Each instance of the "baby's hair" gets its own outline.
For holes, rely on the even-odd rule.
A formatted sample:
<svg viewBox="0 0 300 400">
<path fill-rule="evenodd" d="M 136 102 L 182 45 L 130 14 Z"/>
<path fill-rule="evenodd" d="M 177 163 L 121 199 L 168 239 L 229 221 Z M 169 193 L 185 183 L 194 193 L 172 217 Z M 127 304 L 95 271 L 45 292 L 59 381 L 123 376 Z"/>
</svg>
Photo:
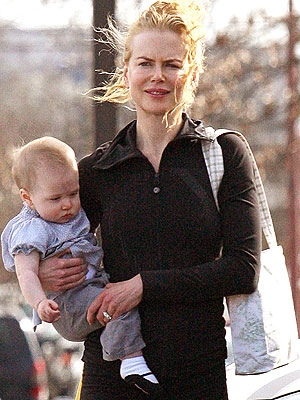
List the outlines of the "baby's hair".
<svg viewBox="0 0 300 400">
<path fill-rule="evenodd" d="M 29 191 L 33 189 L 37 179 L 37 172 L 38 168 L 47 165 L 47 167 L 51 168 L 59 166 L 68 168 L 77 169 L 76 157 L 74 151 L 70 146 L 56 138 L 47 136 L 34 140 L 22 146 L 14 151 L 12 173 L 14 180 L 19 189 L 23 188 L 29 190 Z"/>
<path fill-rule="evenodd" d="M 109 80 L 102 86 L 92 89 L 96 101 L 102 102 L 125 103 L 131 100 L 130 91 L 126 86 L 124 75 L 124 66 L 130 59 L 132 50 L 131 48 L 133 37 L 137 34 L 146 30 L 169 30 L 179 34 L 187 45 L 186 63 L 187 69 L 185 87 L 183 92 L 184 96 L 174 109 L 168 111 L 165 116 L 166 121 L 169 114 L 175 114 L 180 113 L 193 102 L 196 85 L 192 83 L 197 81 L 196 77 L 203 71 L 204 57 L 204 30 L 203 25 L 204 9 L 197 0 L 181 0 L 176 1 L 168 0 L 154 2 L 148 9 L 141 13 L 137 21 L 130 25 L 126 32 L 121 32 L 116 25 L 112 18 L 108 18 L 108 27 L 96 30 L 102 37 L 98 41 L 109 45 L 122 57 L 120 64 L 110 76 Z"/>
</svg>

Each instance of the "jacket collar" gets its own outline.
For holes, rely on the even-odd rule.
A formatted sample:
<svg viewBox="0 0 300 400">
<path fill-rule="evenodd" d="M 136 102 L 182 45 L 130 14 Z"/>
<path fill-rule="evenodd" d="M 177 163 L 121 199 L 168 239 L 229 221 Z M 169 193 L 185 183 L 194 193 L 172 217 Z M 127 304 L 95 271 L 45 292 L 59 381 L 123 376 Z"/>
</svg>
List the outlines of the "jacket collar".
<svg viewBox="0 0 300 400">
<path fill-rule="evenodd" d="M 93 167 L 101 169 L 108 169 L 128 159 L 136 157 L 143 157 L 143 155 L 136 146 L 136 120 L 134 120 L 121 130 L 111 142 L 106 146 L 104 151 Z M 201 120 L 192 120 L 185 114 L 183 114 L 184 124 L 173 141 L 185 139 L 196 140 L 207 140 L 212 141 L 214 140 L 211 129 L 205 127 Z"/>
</svg>

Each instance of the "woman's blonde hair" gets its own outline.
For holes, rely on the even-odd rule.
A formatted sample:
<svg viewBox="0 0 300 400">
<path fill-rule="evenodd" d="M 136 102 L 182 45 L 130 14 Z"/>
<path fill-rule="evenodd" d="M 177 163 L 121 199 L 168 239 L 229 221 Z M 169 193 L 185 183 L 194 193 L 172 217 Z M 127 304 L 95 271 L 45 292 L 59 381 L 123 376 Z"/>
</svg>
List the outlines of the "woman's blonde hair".
<svg viewBox="0 0 300 400">
<path fill-rule="evenodd" d="M 15 150 L 14 149 L 13 159 L 12 174 L 15 182 L 19 189 L 23 188 L 29 190 L 33 190 L 35 184 L 37 179 L 37 170 L 41 167 L 53 168 L 56 167 L 65 167 L 75 169 L 77 169 L 77 166 L 75 154 L 71 147 L 65 143 L 53 137 L 46 136 L 35 140 L 34 140 Z"/>
<path fill-rule="evenodd" d="M 127 88 L 124 75 L 124 67 L 129 62 L 132 50 L 131 48 L 133 37 L 140 32 L 147 30 L 169 30 L 180 35 L 185 43 L 187 48 L 187 52 L 185 62 L 187 67 L 186 80 L 182 98 L 178 104 L 173 109 L 168 111 L 165 116 L 166 120 L 169 114 L 180 112 L 187 107 L 193 102 L 198 74 L 203 71 L 204 55 L 204 30 L 202 22 L 204 15 L 204 10 L 198 1 L 184 0 L 173 1 L 171 0 L 160 0 L 152 4 L 149 8 L 142 12 L 136 22 L 132 23 L 126 32 L 121 32 L 111 18 L 108 18 L 108 28 L 101 28 L 97 31 L 102 37 L 98 41 L 108 44 L 122 57 L 120 65 L 116 69 L 114 73 L 110 74 L 109 80 L 102 86 L 92 89 L 94 95 L 94 99 L 100 102 L 126 103 L 131 100 L 130 90 Z"/>
</svg>

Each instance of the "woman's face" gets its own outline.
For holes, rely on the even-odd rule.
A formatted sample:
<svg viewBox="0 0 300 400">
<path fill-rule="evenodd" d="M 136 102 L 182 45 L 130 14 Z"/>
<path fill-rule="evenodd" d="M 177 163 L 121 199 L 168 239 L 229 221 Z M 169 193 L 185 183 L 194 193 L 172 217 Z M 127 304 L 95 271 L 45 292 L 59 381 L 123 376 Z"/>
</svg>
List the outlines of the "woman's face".
<svg viewBox="0 0 300 400">
<path fill-rule="evenodd" d="M 131 56 L 128 63 L 126 64 L 124 73 L 127 86 L 130 88 L 132 98 L 135 103 L 138 119 L 147 114 L 162 115 L 171 110 L 178 104 L 182 97 L 183 88 L 186 77 L 185 69 L 184 71 L 186 50 L 184 42 L 179 34 L 169 31 L 148 30 L 138 33 L 133 37 L 131 45 Z"/>
</svg>

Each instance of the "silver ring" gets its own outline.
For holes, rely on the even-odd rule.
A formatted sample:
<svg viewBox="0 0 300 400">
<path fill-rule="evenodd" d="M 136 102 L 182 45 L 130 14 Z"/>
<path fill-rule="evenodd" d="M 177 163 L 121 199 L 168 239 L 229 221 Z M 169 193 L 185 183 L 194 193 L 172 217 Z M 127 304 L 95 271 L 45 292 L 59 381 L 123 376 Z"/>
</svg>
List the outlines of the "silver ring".
<svg viewBox="0 0 300 400">
<path fill-rule="evenodd" d="M 110 320 L 113 318 L 105 311 L 104 310 L 103 315 L 106 319 Z"/>
</svg>

